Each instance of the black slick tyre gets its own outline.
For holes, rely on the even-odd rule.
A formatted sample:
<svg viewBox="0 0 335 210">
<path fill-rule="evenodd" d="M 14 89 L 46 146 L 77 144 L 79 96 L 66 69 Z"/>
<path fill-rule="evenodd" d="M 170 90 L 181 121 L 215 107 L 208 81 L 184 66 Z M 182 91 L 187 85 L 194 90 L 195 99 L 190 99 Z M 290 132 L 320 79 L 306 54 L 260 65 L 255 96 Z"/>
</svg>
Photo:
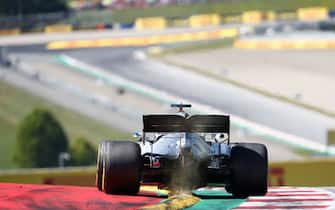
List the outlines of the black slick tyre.
<svg viewBox="0 0 335 210">
<path fill-rule="evenodd" d="M 141 173 L 142 164 L 140 147 L 137 143 L 128 141 L 110 141 L 106 143 L 105 151 L 106 153 L 103 163 L 102 184 L 102 189 L 105 193 L 110 194 L 134 194 L 138 193 L 140 187 Z"/>
<path fill-rule="evenodd" d="M 263 196 L 267 193 L 268 183 L 267 184 L 268 176 L 268 156 L 266 147 L 262 144 L 250 143 L 240 143 L 232 148 L 231 153 L 231 171 L 230 184 L 228 188 L 235 197 L 259 196 Z"/>
</svg>

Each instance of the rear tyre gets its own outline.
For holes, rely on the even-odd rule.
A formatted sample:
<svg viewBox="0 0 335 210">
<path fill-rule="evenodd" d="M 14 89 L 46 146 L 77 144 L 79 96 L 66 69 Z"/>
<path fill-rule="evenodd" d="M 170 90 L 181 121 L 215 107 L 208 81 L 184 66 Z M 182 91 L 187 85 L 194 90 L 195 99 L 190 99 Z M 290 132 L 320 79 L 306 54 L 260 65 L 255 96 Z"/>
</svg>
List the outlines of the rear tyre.
<svg viewBox="0 0 335 210">
<path fill-rule="evenodd" d="M 231 151 L 231 176 L 230 185 L 228 185 L 228 190 L 236 197 L 259 196 L 264 196 L 267 192 L 268 166 L 268 158 L 267 149 L 264 144 L 248 143 L 240 143 L 233 147 Z"/>
<path fill-rule="evenodd" d="M 106 147 L 106 143 L 107 145 L 109 141 L 103 141 L 99 144 L 98 148 L 97 161 L 96 181 L 96 185 L 99 191 L 102 191 L 102 183 L 103 165 L 103 161 L 106 155 L 105 149 Z"/>
<path fill-rule="evenodd" d="M 103 160 L 102 187 L 103 191 L 108 194 L 134 194 L 138 193 L 140 187 L 141 171 L 142 166 L 140 146 L 136 143 L 128 141 L 107 141 L 105 149 L 106 154 Z"/>
</svg>

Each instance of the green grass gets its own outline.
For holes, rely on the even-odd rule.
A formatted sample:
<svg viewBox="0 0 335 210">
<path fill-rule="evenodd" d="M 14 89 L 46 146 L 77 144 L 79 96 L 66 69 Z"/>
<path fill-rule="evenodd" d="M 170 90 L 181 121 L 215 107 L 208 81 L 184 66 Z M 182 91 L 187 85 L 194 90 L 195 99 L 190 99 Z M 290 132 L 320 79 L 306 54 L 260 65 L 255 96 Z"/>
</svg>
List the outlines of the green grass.
<svg viewBox="0 0 335 210">
<path fill-rule="evenodd" d="M 202 3 L 187 5 L 175 5 L 156 7 L 155 8 L 151 7 L 141 9 L 137 8 L 133 8 L 119 11 L 116 10 L 112 12 L 110 11 L 85 11 L 77 13 L 75 19 L 92 22 L 131 22 L 140 17 L 163 16 L 171 19 L 176 18 L 186 18 L 195 14 L 214 13 L 218 13 L 223 16 L 236 15 L 248 10 L 259 10 L 263 11 L 272 10 L 279 12 L 288 11 L 293 11 L 299 8 L 305 7 L 322 6 L 328 7 L 330 9 L 335 9 L 335 1 L 331 0 L 242 0 L 227 0 L 214 3 Z"/>
<path fill-rule="evenodd" d="M 2 81 L 0 81 L 0 152 L 1 156 L 0 161 L 0 169 L 16 168 L 17 167 L 12 160 L 16 137 L 16 130 L 21 120 L 36 107 L 50 110 L 63 126 L 70 140 L 80 137 L 85 137 L 96 144 L 103 139 L 129 139 L 131 138 L 130 134 L 114 129 L 106 125 L 88 117 L 82 115 L 76 112 L 51 103 L 42 98 L 34 96 L 24 90 L 17 88 Z"/>
<path fill-rule="evenodd" d="M 188 42 L 170 47 L 167 45 L 159 55 L 160 56 L 171 54 L 182 53 L 186 52 L 199 51 L 214 49 L 222 48 L 227 47 L 231 47 L 233 44 L 235 39 L 233 38 L 228 38 L 224 39 L 220 39 L 203 41 L 192 42 Z"/>
</svg>

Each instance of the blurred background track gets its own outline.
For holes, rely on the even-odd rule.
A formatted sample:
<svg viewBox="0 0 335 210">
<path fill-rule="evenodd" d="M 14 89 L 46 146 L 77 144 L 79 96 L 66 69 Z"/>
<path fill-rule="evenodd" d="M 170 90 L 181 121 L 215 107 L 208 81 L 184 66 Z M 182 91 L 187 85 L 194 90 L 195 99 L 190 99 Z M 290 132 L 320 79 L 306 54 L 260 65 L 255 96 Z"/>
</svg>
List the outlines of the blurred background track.
<svg viewBox="0 0 335 210">
<path fill-rule="evenodd" d="M 179 53 L 175 55 L 163 55 L 163 60 L 182 66 L 178 67 L 164 64 L 147 57 L 144 47 L 99 48 L 53 51 L 46 51 L 43 45 L 29 45 L 25 46 L 12 46 L 7 49 L 12 60 L 16 60 L 34 70 L 40 75 L 47 75 L 65 84 L 66 88 L 80 96 L 85 95 L 90 95 L 90 104 L 100 105 L 99 110 L 104 109 L 99 113 L 86 109 L 82 112 L 111 124 L 126 131 L 135 130 L 140 130 L 141 113 L 162 113 L 171 111 L 166 105 L 129 91 L 124 92 L 122 88 L 108 85 L 98 78 L 90 78 L 73 71 L 57 62 L 56 57 L 60 55 L 66 55 L 85 64 L 97 67 L 108 74 L 115 75 L 173 95 L 183 100 L 191 100 L 205 105 L 209 105 L 217 109 L 272 128 L 326 145 L 327 131 L 335 126 L 334 118 L 253 92 L 207 76 L 211 74 L 215 76 L 231 79 L 258 88 L 274 94 L 278 94 L 298 100 L 314 102 L 320 91 L 309 84 L 321 84 L 329 86 L 329 91 L 333 88 L 330 80 L 331 70 L 325 69 L 318 73 L 314 70 L 317 65 L 311 61 L 314 56 L 328 55 L 328 57 L 323 56 L 324 62 L 329 61 L 332 52 L 311 51 L 310 53 L 285 51 L 276 52 L 264 51 L 246 51 L 227 48 L 197 52 Z M 260 140 L 270 147 L 270 160 L 285 160 L 306 158 L 305 154 L 276 142 L 272 142 L 244 130 L 234 130 L 232 138 L 236 141 L 244 141 L 250 139 L 249 141 L 256 141 Z M 83 36 L 52 35 L 47 40 L 57 40 L 66 37 L 70 39 L 86 37 L 92 39 L 104 36 L 109 33 L 118 38 L 123 32 L 108 32 L 97 35 L 75 32 Z M 157 34 L 181 33 L 187 31 L 201 31 L 201 29 L 169 29 L 162 31 L 156 31 Z M 322 100 L 315 103 L 330 105 L 333 101 L 329 99 L 328 94 L 324 90 Z M 185 66 L 202 70 L 206 76 L 190 71 L 185 71 Z M 148 34 L 132 30 L 132 36 L 140 36 Z M 293 56 L 299 57 L 300 61 L 309 60 L 312 64 L 304 63 L 294 60 Z M 17 40 L 13 39 L 9 41 L 14 43 L 22 38 L 17 36 Z M 82 104 L 70 107 L 74 108 L 84 106 Z M 46 41 L 37 39 L 38 43 Z M 114 116 L 120 120 L 112 120 Z M 130 35 L 130 30 L 124 34 Z M 285 83 L 285 87 L 280 87 Z"/>
<path fill-rule="evenodd" d="M 326 133 L 328 129 L 335 126 L 335 119 L 320 114 L 306 109 L 302 109 L 291 104 L 265 97 L 229 84 L 206 77 L 200 75 L 189 71 L 185 71 L 181 68 L 175 67 L 157 62 L 150 59 L 137 59 L 132 55 L 141 48 L 124 48 L 120 49 L 114 48 L 104 48 L 97 50 L 73 51 L 66 54 L 84 62 L 89 63 L 100 68 L 127 79 L 144 84 L 180 97 L 211 106 L 219 110 L 242 117 L 251 121 L 266 125 L 275 129 L 326 144 Z M 210 69 L 212 64 L 208 65 L 202 64 L 203 69 Z"/>
<path fill-rule="evenodd" d="M 120 95 L 117 88 L 106 85 L 101 81 L 90 78 L 66 68 L 55 61 L 53 56 L 47 55 L 21 54 L 17 55 L 23 63 L 29 64 L 30 68 L 34 69 L 40 76 L 45 75 L 65 84 L 69 84 L 72 90 L 76 93 L 80 90 L 80 95 L 77 94 L 73 95 L 73 91 L 68 92 L 67 89 L 52 88 L 37 82 L 39 80 L 24 77 L 16 72 L 9 70 L 4 70 L 2 75 L 5 80 L 13 84 L 45 98 L 68 108 L 76 110 L 99 121 L 103 122 L 127 132 L 133 132 L 137 130 L 141 130 L 141 115 L 147 113 L 164 113 L 174 111 L 169 108 L 168 104 L 161 104 L 131 92 L 126 91 L 124 94 Z M 231 138 L 235 141 L 241 141 L 246 139 L 253 142 L 261 141 L 268 145 L 270 150 L 270 160 L 279 160 L 300 159 L 305 157 L 293 152 L 287 147 L 278 143 L 261 140 L 258 136 L 249 135 L 241 131 L 233 130 Z M 113 106 L 109 108 L 102 107 L 90 100 L 86 100 L 80 97 L 82 93 L 101 96 L 105 97 L 107 102 Z"/>
<path fill-rule="evenodd" d="M 194 102 L 198 105 L 210 106 L 214 110 L 238 116 L 257 124 L 267 126 L 262 130 L 271 129 L 300 138 L 309 140 L 304 146 L 313 147 L 314 143 L 323 148 L 321 153 L 326 153 L 327 131 L 335 127 L 335 121 L 333 113 L 334 101 L 328 94 L 335 90 L 332 82 L 333 50 L 325 50 L 295 51 L 289 50 L 273 51 L 256 49 L 248 51 L 242 49 L 218 48 L 222 43 L 213 49 L 162 55 L 157 61 L 146 55 L 147 47 L 100 48 L 82 49 L 64 49 L 53 51 L 46 50 L 46 45 L 53 41 L 71 41 L 81 40 L 95 42 L 105 39 L 162 35 L 166 36 L 178 34 L 199 32 L 204 38 L 204 42 L 212 46 L 224 40 L 206 40 L 204 32 L 233 27 L 238 33 L 233 35 L 237 41 L 283 39 L 291 39 L 294 34 L 300 36 L 292 40 L 316 38 L 334 26 L 332 4 L 313 8 L 299 8 L 297 2 L 290 4 L 289 11 L 282 11 L 283 6 L 281 1 L 278 11 L 269 11 L 268 2 L 262 2 L 268 6 L 256 11 L 241 11 L 240 7 L 235 14 L 227 14 L 227 8 L 220 14 L 190 14 L 186 17 L 157 17 L 133 19 L 131 24 L 117 23 L 113 26 L 106 22 L 93 26 L 100 31 L 89 31 L 84 28 L 76 28 L 75 23 L 67 24 L 43 25 L 46 34 L 25 34 L 17 36 L 0 36 L 0 43 L 8 53 L 14 64 L 11 69 L 2 68 L 2 78 L 8 82 L 44 98 L 125 132 L 129 135 L 131 131 L 141 130 L 141 115 L 148 113 L 168 113 L 172 112 L 168 104 L 116 85 L 110 85 L 103 79 L 90 77 L 61 64 L 58 57 L 65 56 L 100 70 L 107 75 L 115 76 L 156 90 L 160 93 L 171 95 L 176 99 Z M 275 140 L 267 133 L 260 135 L 238 126 L 232 129 L 232 140 L 237 141 L 263 142 L 269 147 L 270 160 L 312 159 L 316 153 L 287 145 Z M 199 42 L 182 43 L 158 46 L 162 49 L 185 45 L 191 46 Z M 316 6 L 320 3 L 314 3 L 309 6 Z M 238 4 L 232 4 L 236 10 Z M 71 30 L 85 29 L 79 32 Z"/>
<path fill-rule="evenodd" d="M 181 53 L 163 56 L 166 60 L 180 65 L 184 65 L 202 70 L 206 73 L 210 73 L 219 77 L 231 79 L 268 92 L 274 95 L 282 96 L 316 106 L 329 111 L 335 113 L 335 100 L 329 94 L 335 91 L 335 86 L 334 82 L 335 72 L 332 67 L 335 66 L 335 50 L 271 50 L 267 49 L 261 50 L 253 49 L 255 50 L 231 49 L 228 48 L 224 49 L 217 49 L 202 51 Z"/>
<path fill-rule="evenodd" d="M 53 23 L 44 21 L 51 16 L 24 16 L 0 18 L 0 22 L 12 23 L 21 20 L 15 28 L 0 29 L 0 43 L 0 62 L 6 65 L 0 66 L 0 131 L 6 141 L 0 141 L 0 168 L 16 168 L 11 161 L 15 139 L 15 130 L 20 119 L 33 107 L 38 105 L 47 107 L 60 119 L 71 139 L 83 135 L 96 144 L 105 138 L 131 139 L 131 133 L 142 129 L 141 115 L 152 113 L 175 113 L 168 105 L 172 102 L 193 102 L 195 112 L 229 113 L 232 117 L 231 139 L 235 142 L 247 141 L 266 144 L 269 151 L 269 186 L 334 186 L 334 159 L 327 154 L 335 151 L 335 147 L 327 147 L 327 131 L 335 128 L 334 72 L 335 59 L 335 3 L 330 1 L 264 1 L 252 0 L 209 4 L 179 5 L 170 7 L 165 11 L 163 7 L 151 7 L 144 9 L 121 11 L 79 11 L 73 14 L 59 13 Z M 160 202 L 162 198 L 155 190 L 142 189 L 138 196 L 105 195 L 92 187 L 50 186 L 55 185 L 72 185 L 93 186 L 95 179 L 95 167 L 68 167 L 60 168 L 0 170 L 0 182 L 45 184 L 44 185 L 0 184 L 0 206 L 13 209 L 68 208 L 93 209 L 138 208 Z M 297 187 L 271 187 L 266 197 L 250 197 L 246 200 L 233 198 L 221 187 L 206 187 L 193 194 L 203 199 L 191 209 L 233 208 L 239 205 L 238 209 L 267 209 L 286 208 L 293 209 L 312 208 L 316 209 L 335 208 L 334 187 L 315 188 Z M 137 46 L 108 47 L 102 43 L 111 43 L 120 39 L 137 41 Z M 64 42 L 66 47 L 58 50 L 47 50 L 50 45 Z M 154 11 L 156 15 L 166 16 L 143 18 L 143 11 Z M 156 39 L 168 40 L 151 45 L 148 40 Z M 100 74 L 91 74 L 82 67 L 97 70 Z M 73 22 L 78 16 L 81 21 L 89 21 L 89 27 L 81 22 Z M 183 36 L 194 42 L 174 40 Z M 31 30 L 35 30 L 46 33 L 35 34 L 25 33 Z M 230 28 L 229 37 L 220 32 Z M 77 43 L 84 45 L 79 49 L 73 49 Z M 142 14 L 142 17 L 131 17 L 132 14 Z M 198 10 L 198 6 L 204 6 L 205 10 Z M 31 24 L 29 29 L 24 27 L 26 23 Z M 175 9 L 179 6 L 183 7 L 184 11 Z M 242 126 L 244 120 L 251 124 Z M 209 10 L 211 14 L 199 14 Z M 100 13 L 99 16 L 84 15 Z M 190 12 L 187 8 L 196 8 Z"/>
<path fill-rule="evenodd" d="M 87 77 L 63 66 L 56 62 L 55 57 L 56 53 L 41 53 L 36 51 L 33 53 L 12 53 L 12 56 L 29 66 L 40 75 L 46 75 L 64 83 L 70 84 L 71 89 L 77 90 L 79 88 L 83 93 L 94 95 L 103 96 L 110 105 L 115 108 L 106 109 L 93 104 L 89 101 L 78 100 L 72 95 L 63 100 L 56 99 L 56 103 L 67 104 L 74 103 L 66 106 L 76 109 L 87 115 L 121 129 L 129 132 L 141 129 L 141 113 L 158 113 L 171 112 L 167 104 L 161 104 L 140 95 L 127 91 L 124 94 L 120 95 L 117 88 L 105 84 L 101 81 Z M 108 49 L 99 49 L 68 51 L 67 54 L 79 58 L 79 60 L 87 61 L 106 70 L 111 70 L 113 74 L 120 74 L 120 76 L 130 79 L 137 77 L 144 79 L 136 82 L 142 82 L 146 85 L 152 85 L 156 88 L 165 91 L 170 92 L 182 98 L 189 99 L 189 96 L 205 97 L 214 97 L 210 104 L 214 101 L 223 99 L 230 101 L 232 96 L 225 95 L 222 99 L 219 99 L 214 95 L 206 93 L 199 94 L 199 90 L 189 92 L 193 88 L 198 89 L 193 84 L 202 84 L 202 87 L 213 84 L 211 80 L 195 75 L 186 73 L 181 70 L 161 64 L 151 60 L 138 60 L 134 54 L 141 48 L 128 48 Z M 232 135 L 233 141 L 241 141 L 262 142 L 269 146 L 270 160 L 278 160 L 301 159 L 305 158 L 304 155 L 299 154 L 288 147 L 279 143 L 269 141 L 260 137 L 237 130 L 233 130 Z M 163 89 L 172 82 L 177 82 L 170 88 L 177 88 L 172 90 L 169 89 Z M 227 107 L 218 106 L 221 111 L 228 111 Z M 179 88 L 180 81 L 185 81 L 182 88 Z M 36 84 L 31 86 L 27 84 L 26 88 L 32 89 Z M 48 99 L 54 94 L 44 94 Z M 217 82 L 213 82 L 220 87 L 224 85 Z M 164 87 L 154 85 L 160 83 L 166 86 Z M 35 83 L 35 81 L 27 80 L 28 82 Z M 194 81 L 193 77 L 201 81 Z M 16 74 L 13 72 L 8 72 L 8 74 Z M 122 75 L 128 72 L 129 75 Z M 185 86 L 190 83 L 190 87 Z M 183 77 L 178 79 L 179 75 Z M 52 91 L 58 91 L 53 88 Z M 182 95 L 179 95 L 181 91 Z"/>
</svg>

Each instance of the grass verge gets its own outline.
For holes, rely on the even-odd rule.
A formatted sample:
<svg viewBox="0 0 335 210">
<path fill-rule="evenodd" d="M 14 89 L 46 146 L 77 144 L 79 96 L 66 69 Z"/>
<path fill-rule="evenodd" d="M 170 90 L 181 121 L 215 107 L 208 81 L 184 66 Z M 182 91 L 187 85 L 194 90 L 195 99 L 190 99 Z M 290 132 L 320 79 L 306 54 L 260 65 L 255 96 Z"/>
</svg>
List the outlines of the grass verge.
<svg viewBox="0 0 335 210">
<path fill-rule="evenodd" d="M 192 51 L 200 51 L 214 49 L 226 47 L 231 47 L 233 44 L 235 39 L 233 38 L 227 38 L 225 39 L 218 39 L 214 40 L 200 41 L 188 43 L 181 44 L 174 46 L 170 47 L 166 47 L 159 53 L 158 57 L 160 57 L 164 55 L 180 53 L 184 53 Z"/>
<path fill-rule="evenodd" d="M 75 20 L 76 19 L 80 21 L 99 22 L 120 22 L 124 23 L 129 22 L 133 22 L 136 18 L 141 17 L 163 16 L 170 19 L 181 18 L 186 18 L 194 14 L 217 13 L 223 16 L 236 15 L 248 10 L 257 10 L 264 11 L 271 10 L 279 12 L 286 11 L 293 11 L 299 8 L 307 7 L 322 6 L 327 7 L 330 9 L 335 9 L 335 1 L 331 0 L 259 0 L 250 0 L 238 1 L 228 0 L 226 1 L 218 1 L 214 3 L 203 3 L 180 5 L 175 5 L 141 8 L 134 8 L 122 10 L 115 10 L 112 12 L 107 10 L 101 11 L 102 10 L 84 11 L 76 14 Z"/>
<path fill-rule="evenodd" d="M 114 129 L 106 125 L 88 117 L 82 115 L 76 112 L 54 104 L 40 97 L 34 96 L 24 90 L 15 87 L 3 81 L 0 81 L 0 152 L 1 156 L 0 161 L 0 169 L 18 168 L 17 167 L 12 160 L 16 137 L 16 130 L 21 120 L 36 107 L 47 109 L 53 113 L 63 126 L 70 140 L 72 140 L 78 137 L 86 137 L 93 143 L 97 144 L 100 140 L 108 138 L 111 139 L 130 139 L 130 134 Z"/>
</svg>

